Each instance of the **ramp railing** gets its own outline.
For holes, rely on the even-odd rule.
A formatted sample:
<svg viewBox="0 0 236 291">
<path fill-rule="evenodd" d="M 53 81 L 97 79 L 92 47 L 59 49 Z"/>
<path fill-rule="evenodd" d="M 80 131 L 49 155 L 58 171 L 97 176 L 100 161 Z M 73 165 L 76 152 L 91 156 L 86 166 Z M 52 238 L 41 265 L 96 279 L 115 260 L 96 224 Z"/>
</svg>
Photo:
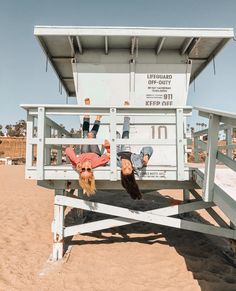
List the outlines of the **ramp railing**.
<svg viewBox="0 0 236 291">
<path fill-rule="evenodd" d="M 232 159 L 232 149 L 236 149 L 236 144 L 232 144 L 231 132 L 232 132 L 231 128 L 236 127 L 236 114 L 228 112 L 206 108 L 196 107 L 194 109 L 198 110 L 199 116 L 201 116 L 209 119 L 209 125 L 208 129 L 204 130 L 194 133 L 194 150 L 195 156 L 197 156 L 199 147 L 206 151 L 206 156 L 204 176 L 203 189 L 203 197 L 204 201 L 208 202 L 213 201 L 214 185 L 215 174 L 216 166 L 216 161 L 219 161 L 234 171 L 236 171 L 236 161 Z M 218 141 L 219 131 L 223 129 L 226 130 L 226 145 L 222 146 L 218 146 Z M 207 134 L 207 142 L 202 141 L 197 139 L 204 134 Z M 222 150 L 226 150 L 226 154 L 222 153 Z"/>
<path fill-rule="evenodd" d="M 208 134 L 208 128 L 203 130 L 202 130 L 192 133 L 193 141 L 193 146 L 194 162 L 201 162 L 199 158 L 199 152 L 204 151 L 206 151 L 207 140 Z M 235 155 L 233 152 L 234 149 L 236 149 L 236 143 L 233 143 L 233 139 L 232 137 L 233 131 L 233 127 L 224 124 L 220 124 L 219 129 L 219 131 L 224 131 L 225 137 L 224 142 L 225 140 L 225 145 L 218 145 L 218 150 L 225 152 L 228 157 L 233 157 L 231 158 L 235 159 Z"/>
</svg>

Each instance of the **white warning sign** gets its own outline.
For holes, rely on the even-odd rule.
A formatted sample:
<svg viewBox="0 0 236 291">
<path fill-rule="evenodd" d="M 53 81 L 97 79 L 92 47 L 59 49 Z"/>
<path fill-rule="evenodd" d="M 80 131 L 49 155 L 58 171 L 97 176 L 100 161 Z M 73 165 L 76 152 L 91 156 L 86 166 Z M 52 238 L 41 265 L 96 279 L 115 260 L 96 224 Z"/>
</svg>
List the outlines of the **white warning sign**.
<svg viewBox="0 0 236 291">
<path fill-rule="evenodd" d="M 146 100 L 145 101 L 145 105 L 148 106 L 153 106 L 151 105 L 160 106 L 172 106 L 173 104 L 173 94 L 172 90 L 173 76 L 172 74 L 158 74 L 150 73 L 152 74 L 147 74 L 146 85 L 147 91 L 145 95 Z"/>
<path fill-rule="evenodd" d="M 136 105 L 147 106 L 158 106 L 163 107 L 170 106 L 181 106 L 186 104 L 187 94 L 189 86 L 190 74 L 191 70 L 191 66 L 187 67 L 181 64 L 155 65 L 151 65 L 137 64 L 136 68 L 135 79 L 135 87 Z"/>
</svg>

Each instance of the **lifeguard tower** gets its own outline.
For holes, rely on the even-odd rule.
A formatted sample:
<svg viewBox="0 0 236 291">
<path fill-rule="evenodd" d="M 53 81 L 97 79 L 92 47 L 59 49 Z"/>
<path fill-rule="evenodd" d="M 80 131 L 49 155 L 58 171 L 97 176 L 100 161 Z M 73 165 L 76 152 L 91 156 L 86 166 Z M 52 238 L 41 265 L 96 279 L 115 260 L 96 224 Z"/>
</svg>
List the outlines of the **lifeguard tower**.
<svg viewBox="0 0 236 291">
<path fill-rule="evenodd" d="M 224 122 L 232 126 L 236 125 L 236 115 L 199 108 L 199 113 L 210 119 L 208 137 L 208 157 L 204 174 L 202 170 L 190 168 L 187 164 L 186 143 L 186 117 L 191 115 L 192 108 L 186 105 L 189 86 L 234 35 L 232 29 L 158 28 L 108 27 L 51 27 L 36 26 L 34 33 L 59 79 L 60 88 L 64 88 L 68 96 L 77 97 L 77 105 L 47 104 L 21 105 L 27 112 L 27 144 L 26 179 L 37 179 L 38 185 L 55 190 L 54 217 L 52 228 L 54 234 L 53 251 L 53 259 L 57 260 L 63 257 L 64 249 L 63 245 L 65 237 L 142 221 L 183 229 L 191 230 L 235 239 L 236 209 L 235 197 L 230 196 L 214 183 L 216 158 L 228 159 L 229 157 L 217 155 L 217 139 L 220 123 Z M 122 189 L 120 182 L 120 171 L 116 162 L 116 145 L 121 144 L 130 144 L 135 153 L 144 145 L 152 145 L 155 151 L 146 169 L 137 179 L 141 190 L 166 189 L 183 189 L 183 204 L 142 212 L 91 201 L 69 195 L 76 189 L 80 189 L 78 182 L 78 174 L 69 163 L 62 163 L 62 145 L 102 144 L 105 137 L 110 140 L 111 146 L 111 165 L 95 169 L 96 186 L 98 190 L 116 191 Z M 86 113 L 93 117 L 98 114 L 103 116 L 101 129 L 96 139 L 90 140 L 75 137 L 68 131 L 55 122 L 54 116 L 82 116 Z M 68 227 L 64 226 L 64 207 L 71 207 L 109 214 L 112 218 Z M 220 227 L 189 221 L 171 216 L 193 211 L 206 208 Z M 116 132 L 121 130 L 124 115 L 131 116 L 131 129 L 130 138 L 125 140 L 116 137 Z M 211 208 L 215 205 L 221 207 L 232 223 L 228 224 Z M 51 164 L 52 147 L 57 150 L 57 164 Z M 84 97 L 91 97 L 91 106 L 82 105 Z M 235 170 L 235 161 L 227 161 L 227 165 Z M 33 151 L 37 146 L 37 160 L 34 164 Z M 124 100 L 130 100 L 130 107 L 123 106 Z M 203 197 L 196 190 L 203 187 Z M 190 193 L 197 199 L 190 200 Z"/>
</svg>

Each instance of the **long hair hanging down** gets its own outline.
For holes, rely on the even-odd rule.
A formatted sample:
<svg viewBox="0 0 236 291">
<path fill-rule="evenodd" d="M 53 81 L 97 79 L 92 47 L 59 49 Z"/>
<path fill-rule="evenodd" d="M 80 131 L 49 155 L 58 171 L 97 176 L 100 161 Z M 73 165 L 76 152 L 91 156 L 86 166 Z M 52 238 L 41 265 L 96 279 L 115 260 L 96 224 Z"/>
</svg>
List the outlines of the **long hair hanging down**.
<svg viewBox="0 0 236 291">
<path fill-rule="evenodd" d="M 129 193 L 132 199 L 141 199 L 142 197 L 142 195 L 139 188 L 137 183 L 135 179 L 134 172 L 134 171 L 129 175 L 123 175 L 122 170 L 121 172 L 121 182 L 122 186 L 126 189 L 127 193 Z"/>
<path fill-rule="evenodd" d="M 91 178 L 81 178 L 83 177 L 79 176 L 79 183 L 81 187 L 83 190 L 84 194 L 86 194 L 88 196 L 94 195 L 96 191 L 95 183 L 95 179 L 93 174 Z"/>
</svg>

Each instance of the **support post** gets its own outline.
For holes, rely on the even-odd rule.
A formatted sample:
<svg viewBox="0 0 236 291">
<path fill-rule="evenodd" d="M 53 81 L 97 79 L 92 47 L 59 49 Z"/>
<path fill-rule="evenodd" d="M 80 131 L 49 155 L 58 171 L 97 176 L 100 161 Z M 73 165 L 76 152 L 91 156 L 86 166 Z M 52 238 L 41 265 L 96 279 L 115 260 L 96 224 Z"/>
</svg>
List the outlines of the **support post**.
<svg viewBox="0 0 236 291">
<path fill-rule="evenodd" d="M 186 202 L 190 200 L 190 191 L 187 189 L 183 189 L 183 201 Z"/>
<path fill-rule="evenodd" d="M 65 207 L 60 205 L 56 204 L 56 201 L 54 201 L 54 212 L 53 231 L 53 251 L 52 256 L 54 261 L 56 261 L 60 259 L 62 259 L 64 252 L 64 211 Z M 58 195 L 64 195 L 65 190 L 55 190 L 55 197 Z"/>
<path fill-rule="evenodd" d="M 210 114 L 209 119 L 208 137 L 207 150 L 207 155 L 205 165 L 204 179 L 203 188 L 203 199 L 205 202 L 209 202 L 213 201 L 213 191 L 215 174 L 216 160 L 218 143 L 219 125 L 219 117 L 218 115 Z"/>
</svg>

